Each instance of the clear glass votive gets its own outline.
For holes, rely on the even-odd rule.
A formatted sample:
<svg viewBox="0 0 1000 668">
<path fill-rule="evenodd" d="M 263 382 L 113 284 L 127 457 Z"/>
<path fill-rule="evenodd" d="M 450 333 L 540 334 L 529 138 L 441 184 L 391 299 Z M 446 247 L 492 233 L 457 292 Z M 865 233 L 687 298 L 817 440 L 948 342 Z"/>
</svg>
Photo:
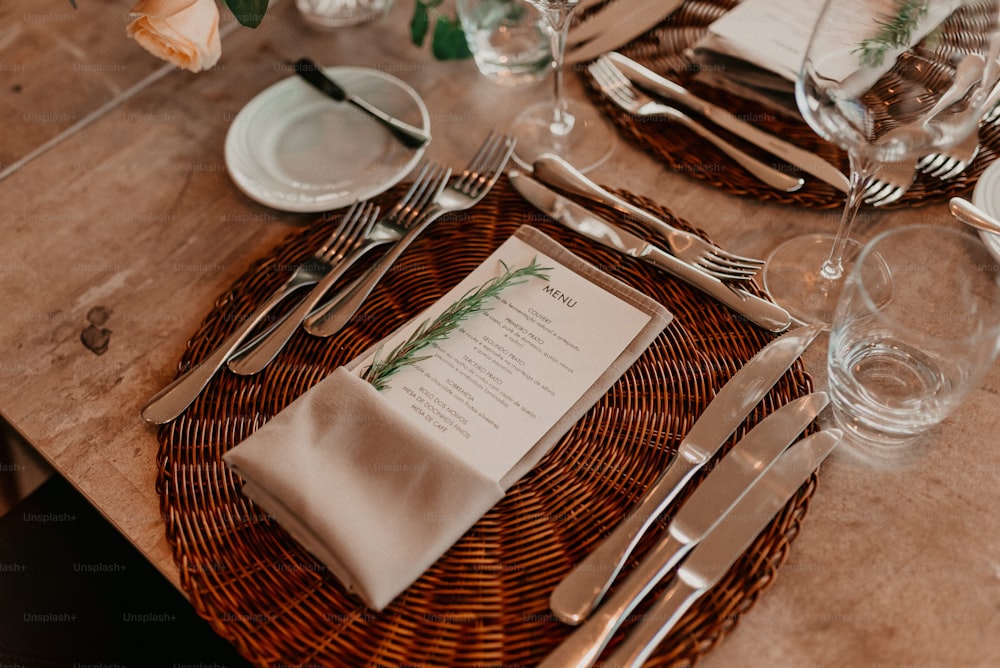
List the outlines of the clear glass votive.
<svg viewBox="0 0 1000 668">
<path fill-rule="evenodd" d="M 543 79 L 550 68 L 552 57 L 550 46 L 542 18 L 538 11 L 526 3 L 513 0 L 456 0 L 457 12 L 470 50 L 479 72 L 497 83 L 508 86 L 518 86 L 534 83 Z"/>
<path fill-rule="evenodd" d="M 913 225 L 887 231 L 871 240 L 861 252 L 845 282 L 831 326 L 828 356 L 828 374 L 833 415 L 849 440 L 872 455 L 916 443 L 923 434 L 946 418 L 989 371 L 1000 347 L 1000 265 L 977 236 L 962 229 L 928 225 Z"/>
<path fill-rule="evenodd" d="M 322 28 L 336 28 L 355 25 L 369 21 L 382 16 L 389 8 L 392 0 L 296 0 L 296 6 L 303 17 L 309 23 Z"/>
</svg>

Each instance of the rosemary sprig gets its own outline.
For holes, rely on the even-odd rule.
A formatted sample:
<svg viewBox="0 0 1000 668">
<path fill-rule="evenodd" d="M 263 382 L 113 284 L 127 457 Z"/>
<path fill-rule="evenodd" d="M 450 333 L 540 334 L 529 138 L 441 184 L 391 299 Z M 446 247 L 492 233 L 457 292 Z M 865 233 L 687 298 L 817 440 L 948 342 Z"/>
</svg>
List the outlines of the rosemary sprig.
<svg viewBox="0 0 1000 668">
<path fill-rule="evenodd" d="M 434 342 L 445 339 L 463 321 L 474 314 L 486 310 L 484 304 L 507 288 L 525 282 L 530 278 L 548 279 L 549 267 L 540 267 L 534 258 L 527 266 L 512 270 L 501 261 L 504 273 L 467 292 L 432 321 L 425 321 L 403 342 L 396 347 L 382 361 L 377 357 L 364 371 L 361 377 L 380 391 L 388 387 L 388 379 L 404 367 L 428 358 L 416 354 Z"/>
<path fill-rule="evenodd" d="M 871 67 L 881 66 L 887 52 L 900 47 L 909 45 L 913 31 L 917 28 L 922 17 L 927 13 L 928 9 L 925 0 L 899 0 L 897 4 L 899 8 L 897 14 L 892 18 L 882 23 L 878 31 L 874 37 L 863 40 L 856 50 L 861 54 L 860 58 L 862 66 Z"/>
</svg>

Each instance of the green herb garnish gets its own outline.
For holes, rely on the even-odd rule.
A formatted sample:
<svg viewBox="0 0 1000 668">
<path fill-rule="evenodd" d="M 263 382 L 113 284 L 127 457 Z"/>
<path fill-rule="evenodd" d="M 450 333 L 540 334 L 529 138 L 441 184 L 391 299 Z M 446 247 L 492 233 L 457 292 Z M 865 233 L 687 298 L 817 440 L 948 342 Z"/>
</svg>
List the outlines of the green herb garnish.
<svg viewBox="0 0 1000 668">
<path fill-rule="evenodd" d="M 860 52 L 861 65 L 868 67 L 876 67 L 881 66 L 887 53 L 892 50 L 909 45 L 913 32 L 918 26 L 922 17 L 928 12 L 927 4 L 922 0 L 899 0 L 898 5 L 899 9 L 896 16 L 881 24 L 878 31 L 874 37 L 862 41 L 856 51 Z"/>
<path fill-rule="evenodd" d="M 546 273 L 552 268 L 540 267 L 534 259 L 529 265 L 512 271 L 501 261 L 505 273 L 467 292 L 432 321 L 425 321 L 403 342 L 396 347 L 382 361 L 377 358 L 364 371 L 361 377 L 380 391 L 388 387 L 387 380 L 404 367 L 428 358 L 428 356 L 417 357 L 417 353 L 434 342 L 445 339 L 463 321 L 473 314 L 489 309 L 484 307 L 485 302 L 497 296 L 508 287 L 526 282 L 528 278 L 549 279 Z"/>
</svg>

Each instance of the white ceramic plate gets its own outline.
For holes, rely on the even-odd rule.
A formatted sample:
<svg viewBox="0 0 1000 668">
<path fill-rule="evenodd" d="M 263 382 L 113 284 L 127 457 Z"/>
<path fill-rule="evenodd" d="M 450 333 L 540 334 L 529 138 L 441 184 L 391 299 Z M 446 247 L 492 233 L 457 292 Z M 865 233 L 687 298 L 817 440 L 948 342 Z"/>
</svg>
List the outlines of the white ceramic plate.
<svg viewBox="0 0 1000 668">
<path fill-rule="evenodd" d="M 245 194 L 256 201 L 276 209 L 295 212 L 314 212 L 335 209 L 378 194 L 399 182 L 418 162 L 425 149 L 407 149 L 381 124 L 352 105 L 331 99 L 294 75 L 267 88 L 251 100 L 237 115 L 228 131 L 225 144 L 225 160 L 230 177 Z M 429 131 L 429 115 L 424 103 L 412 88 L 395 77 L 373 69 L 350 67 L 326 67 L 324 72 L 352 94 L 362 98 L 402 120 Z"/>
<path fill-rule="evenodd" d="M 973 192 L 972 201 L 977 206 L 995 217 L 1000 218 L 1000 161 L 996 161 L 985 169 L 979 178 Z M 979 231 L 980 236 L 994 257 L 1000 260 L 1000 235 L 984 231 Z"/>
</svg>

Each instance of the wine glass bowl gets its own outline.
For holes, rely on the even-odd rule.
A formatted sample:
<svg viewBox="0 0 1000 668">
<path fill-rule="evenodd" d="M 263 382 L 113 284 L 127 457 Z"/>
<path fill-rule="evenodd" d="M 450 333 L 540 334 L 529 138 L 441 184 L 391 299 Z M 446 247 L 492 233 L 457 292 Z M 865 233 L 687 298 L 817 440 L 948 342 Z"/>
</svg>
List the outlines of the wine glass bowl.
<svg viewBox="0 0 1000 668">
<path fill-rule="evenodd" d="M 788 240 L 776 248 L 768 258 L 763 277 L 766 290 L 801 323 L 829 325 L 845 269 L 861 246 L 850 238 L 852 224 L 861 205 L 865 189 L 884 164 L 914 162 L 922 156 L 957 144 L 976 128 L 998 73 L 998 25 L 1000 0 L 964 3 L 936 0 L 827 0 L 818 16 L 795 87 L 798 110 L 815 133 L 848 153 L 851 174 L 848 196 L 836 235 L 812 234 Z"/>
<path fill-rule="evenodd" d="M 538 10 L 544 19 L 552 53 L 553 89 L 553 100 L 532 105 L 519 114 L 510 128 L 510 132 L 517 140 L 514 159 L 521 167 L 529 171 L 536 159 L 547 153 L 559 155 L 581 171 L 588 171 L 603 163 L 613 152 L 616 140 L 613 128 L 595 107 L 574 98 L 567 97 L 564 90 L 563 71 L 567 38 L 573 12 L 580 0 L 524 0 Z"/>
</svg>

